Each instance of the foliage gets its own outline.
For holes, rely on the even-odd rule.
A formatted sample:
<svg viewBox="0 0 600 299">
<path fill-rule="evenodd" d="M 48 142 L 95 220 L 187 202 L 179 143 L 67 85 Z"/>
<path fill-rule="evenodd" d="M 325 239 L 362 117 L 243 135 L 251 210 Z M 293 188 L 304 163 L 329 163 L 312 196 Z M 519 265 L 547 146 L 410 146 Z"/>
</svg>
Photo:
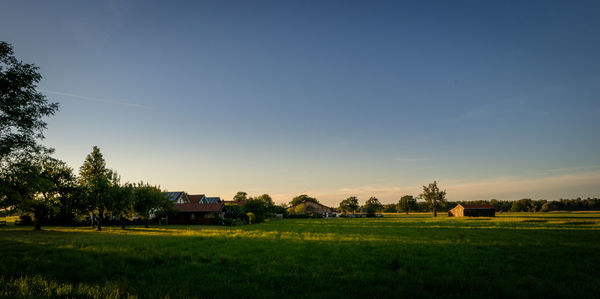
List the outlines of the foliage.
<svg viewBox="0 0 600 299">
<path fill-rule="evenodd" d="M 283 204 L 279 204 L 281 205 L 273 205 L 271 209 L 273 213 L 277 214 L 281 214 L 285 216 L 287 213 L 287 207 Z"/>
<path fill-rule="evenodd" d="M 110 187 L 114 182 L 116 174 L 112 171 L 106 168 L 106 164 L 102 154 L 97 146 L 94 146 L 92 152 L 86 156 L 83 164 L 80 168 L 79 178 L 79 182 L 83 195 L 86 199 L 89 211 L 92 215 L 92 219 L 96 219 L 96 213 L 97 215 L 97 226 L 98 230 L 102 230 L 102 222 L 106 209 L 110 206 L 108 193 Z"/>
<path fill-rule="evenodd" d="M 532 200 L 528 198 L 524 198 L 513 202 L 510 212 L 535 212 L 536 210 L 536 206 Z"/>
<path fill-rule="evenodd" d="M 386 213 L 396 213 L 398 211 L 397 208 L 397 204 L 384 204 L 383 207 L 383 212 Z"/>
<path fill-rule="evenodd" d="M 43 223 L 59 212 L 61 198 L 68 197 L 70 192 L 73 192 L 75 180 L 72 170 L 63 162 L 44 154 L 38 155 L 27 153 L 23 153 L 23 155 L 11 163 L 0 172 L 0 179 L 3 185 L 4 199 L 6 205 L 15 208 L 23 213 L 29 214 L 34 216 L 35 229 L 40 230 Z"/>
<path fill-rule="evenodd" d="M 244 213 L 244 209 L 240 206 L 235 204 L 226 204 L 223 211 L 224 213 L 226 218 L 238 219 L 239 215 Z"/>
<path fill-rule="evenodd" d="M 247 200 L 247 193 L 242 191 L 240 191 L 236 193 L 236 194 L 233 198 L 234 201 L 242 201 Z"/>
<path fill-rule="evenodd" d="M 351 196 L 341 202 L 340 203 L 339 207 L 342 212 L 349 212 L 354 214 L 358 209 L 359 207 L 358 198 L 355 196 Z"/>
<path fill-rule="evenodd" d="M 299 204 L 295 206 L 291 209 L 291 214 L 295 216 L 299 216 L 306 215 L 306 206 L 303 204 Z"/>
<path fill-rule="evenodd" d="M 257 223 L 256 222 L 256 217 L 254 213 L 253 212 L 250 212 L 246 213 L 246 214 L 248 218 L 249 224 Z"/>
<path fill-rule="evenodd" d="M 410 210 L 416 210 L 418 206 L 417 205 L 417 200 L 411 195 L 405 195 L 403 196 L 402 196 L 397 205 L 398 211 L 405 211 L 408 216 Z"/>
<path fill-rule="evenodd" d="M 29 150 L 39 147 L 35 140 L 43 138 L 42 130 L 46 128 L 46 123 L 43 118 L 54 114 L 58 109 L 58 103 L 50 103 L 46 100 L 45 96 L 36 90 L 37 84 L 42 78 L 36 66 L 31 64 L 25 64 L 17 59 L 10 44 L 0 41 L 0 160 L 4 160 L 10 154 L 18 150 Z"/>
<path fill-rule="evenodd" d="M 370 197 L 366 202 L 363 207 L 363 211 L 365 211 L 366 212 L 368 216 L 374 216 L 376 212 L 379 212 L 383 210 L 383 206 L 376 197 Z"/>
<path fill-rule="evenodd" d="M 111 182 L 107 191 L 108 203 L 107 209 L 111 212 L 112 216 L 118 218 L 122 228 L 125 229 L 125 224 L 127 220 L 131 220 L 135 215 L 133 206 L 134 198 L 134 190 L 133 185 L 129 184 L 121 185 L 119 177 L 115 174 L 113 177 Z"/>
<path fill-rule="evenodd" d="M 165 193 L 161 191 L 160 187 L 151 185 L 147 183 L 141 182 L 134 186 L 133 197 L 133 207 L 135 211 L 144 222 L 146 228 L 148 227 L 148 223 L 151 218 L 155 217 L 160 208 L 168 207 L 170 202 L 167 198 Z"/>
<path fill-rule="evenodd" d="M 422 198 L 428 203 L 430 207 L 433 211 L 435 217 L 437 216 L 437 212 L 440 207 L 443 207 L 446 201 L 446 191 L 440 191 L 437 185 L 437 181 L 435 181 L 427 186 L 423 186 L 423 193 L 419 196 Z"/>
<path fill-rule="evenodd" d="M 256 218 L 254 222 L 259 223 L 263 221 L 268 216 L 269 210 L 268 201 L 265 200 L 265 198 L 260 199 L 258 198 L 249 198 L 244 206 L 244 210 L 247 214 L 250 213 Z"/>
<path fill-rule="evenodd" d="M 310 201 L 315 203 L 319 203 L 319 201 L 315 198 L 309 196 L 305 194 L 304 194 L 297 196 L 292 199 L 289 204 L 292 206 L 300 203 L 304 201 Z"/>
</svg>

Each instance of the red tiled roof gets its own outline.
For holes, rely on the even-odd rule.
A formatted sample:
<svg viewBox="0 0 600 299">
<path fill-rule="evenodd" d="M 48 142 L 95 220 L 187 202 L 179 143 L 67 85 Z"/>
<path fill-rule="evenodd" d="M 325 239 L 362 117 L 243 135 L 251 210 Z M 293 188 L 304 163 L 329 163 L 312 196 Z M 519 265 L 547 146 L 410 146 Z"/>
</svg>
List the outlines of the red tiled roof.
<svg viewBox="0 0 600 299">
<path fill-rule="evenodd" d="M 222 209 L 224 205 L 223 203 L 203 204 L 195 203 L 185 203 L 181 204 L 174 204 L 173 208 L 181 212 L 220 212 Z"/>
<path fill-rule="evenodd" d="M 462 204 L 463 208 L 468 209 L 495 209 L 494 206 L 490 205 L 482 204 Z"/>
<path fill-rule="evenodd" d="M 242 206 L 243 206 L 248 202 L 245 200 L 241 200 L 243 201 L 222 201 L 226 204 Z"/>
<path fill-rule="evenodd" d="M 197 195 L 188 195 L 188 199 L 189 199 L 191 203 L 198 203 L 201 199 L 205 197 L 205 195 L 204 194 L 201 194 Z"/>
</svg>

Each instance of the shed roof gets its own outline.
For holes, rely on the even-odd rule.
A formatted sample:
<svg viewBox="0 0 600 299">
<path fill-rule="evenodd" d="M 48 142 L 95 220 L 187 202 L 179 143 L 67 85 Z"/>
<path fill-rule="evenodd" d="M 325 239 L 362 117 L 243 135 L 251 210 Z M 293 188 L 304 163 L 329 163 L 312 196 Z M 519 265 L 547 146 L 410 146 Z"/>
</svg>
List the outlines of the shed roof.
<svg viewBox="0 0 600 299">
<path fill-rule="evenodd" d="M 487 204 L 459 204 L 465 209 L 495 209 L 494 206 Z"/>
</svg>

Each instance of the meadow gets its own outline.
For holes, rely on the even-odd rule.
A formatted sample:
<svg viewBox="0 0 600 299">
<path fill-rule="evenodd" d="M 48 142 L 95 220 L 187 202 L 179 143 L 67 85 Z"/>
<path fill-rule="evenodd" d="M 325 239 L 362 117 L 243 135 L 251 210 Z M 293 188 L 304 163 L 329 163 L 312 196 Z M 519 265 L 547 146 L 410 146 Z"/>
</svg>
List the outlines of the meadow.
<svg viewBox="0 0 600 299">
<path fill-rule="evenodd" d="M 31 227 L 8 225 L 0 228 L 0 297 L 172 297 L 451 297 L 562 297 L 595 298 L 600 292 L 600 213 L 506 213 L 494 218 L 451 218 L 443 216 L 435 218 L 428 214 L 388 214 L 384 218 L 362 219 L 283 219 L 260 224 L 234 227 L 198 226 L 179 226 L 129 227 L 125 230 L 109 226 L 101 233 L 86 227 L 45 227 L 43 231 L 33 231 Z"/>
</svg>

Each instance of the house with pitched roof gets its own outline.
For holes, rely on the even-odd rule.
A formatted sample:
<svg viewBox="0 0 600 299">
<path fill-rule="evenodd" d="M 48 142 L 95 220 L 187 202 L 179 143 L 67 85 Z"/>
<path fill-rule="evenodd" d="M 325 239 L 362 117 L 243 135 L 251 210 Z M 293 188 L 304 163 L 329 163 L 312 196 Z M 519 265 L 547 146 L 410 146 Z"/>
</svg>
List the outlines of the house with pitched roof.
<svg viewBox="0 0 600 299">
<path fill-rule="evenodd" d="M 470 217 L 495 217 L 495 209 L 492 205 L 480 204 L 458 204 L 448 212 L 448 216 L 453 217 L 461 217 L 465 216 Z"/>
<path fill-rule="evenodd" d="M 215 224 L 223 215 L 223 210 L 224 204 L 219 197 L 207 197 L 203 194 L 195 195 L 189 195 L 184 192 L 168 192 L 167 197 L 174 202 L 173 209 L 176 213 L 170 216 L 168 220 L 170 224 Z"/>
</svg>

